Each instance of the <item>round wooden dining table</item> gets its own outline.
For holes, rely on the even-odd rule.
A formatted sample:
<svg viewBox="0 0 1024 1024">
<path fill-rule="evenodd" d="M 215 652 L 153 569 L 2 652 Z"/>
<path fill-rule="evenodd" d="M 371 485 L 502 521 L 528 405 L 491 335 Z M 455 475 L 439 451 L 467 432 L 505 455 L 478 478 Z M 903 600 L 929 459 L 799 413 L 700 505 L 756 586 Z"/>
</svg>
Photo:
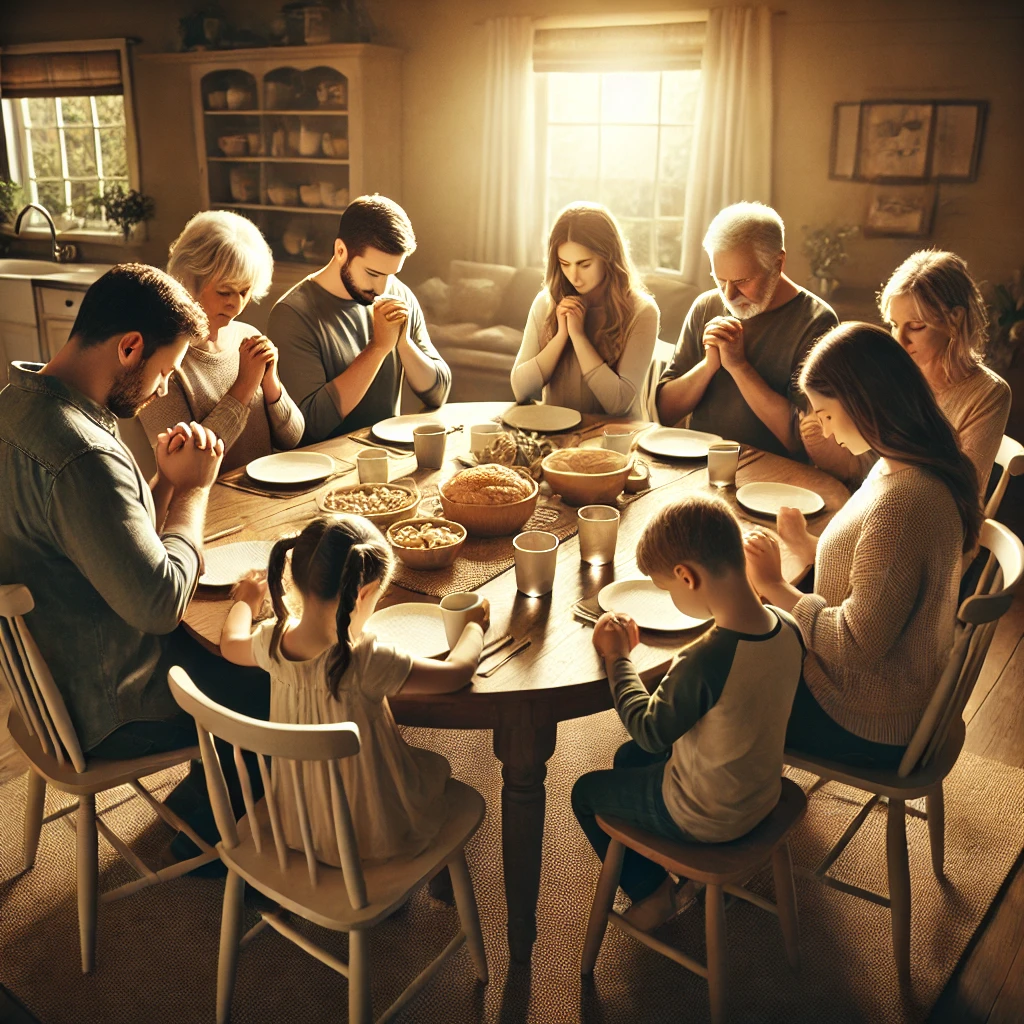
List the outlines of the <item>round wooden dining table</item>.
<svg viewBox="0 0 1024 1024">
<path fill-rule="evenodd" d="M 554 589 L 545 597 L 531 598 L 517 591 L 514 572 L 508 569 L 477 589 L 491 602 L 490 636 L 509 634 L 532 644 L 487 678 L 475 677 L 470 686 L 451 695 L 394 696 L 390 701 L 395 720 L 404 725 L 436 728 L 493 730 L 493 750 L 502 767 L 502 842 L 509 950 L 513 961 L 529 962 L 535 938 L 545 806 L 546 763 L 555 749 L 558 722 L 607 710 L 613 706 L 604 668 L 592 644 L 592 629 L 573 615 L 576 602 L 594 597 L 610 581 L 639 575 L 633 555 L 642 529 L 655 511 L 690 494 L 710 492 L 723 497 L 744 521 L 773 526 L 738 506 L 734 489 L 709 487 L 705 460 L 681 460 L 652 472 L 652 488 L 622 507 L 615 563 L 596 567 L 582 563 L 575 534 L 559 545 Z M 212 487 L 206 523 L 207 535 L 242 524 L 244 529 L 223 541 L 271 539 L 296 532 L 318 513 L 314 494 L 266 497 L 227 486 Z M 826 501 L 824 510 L 808 518 L 809 530 L 817 536 L 850 495 L 841 483 L 816 468 L 768 453 L 744 449 L 735 485 L 765 481 L 790 483 L 816 491 Z M 452 460 L 468 451 L 469 425 L 495 419 L 508 407 L 506 403 L 455 403 L 438 410 L 436 416 L 450 426 L 465 428 L 449 434 L 445 465 L 440 471 L 418 470 L 412 452 L 390 454 L 391 479 L 412 475 L 421 488 L 460 469 Z M 226 593 L 199 590 L 186 611 L 185 626 L 214 652 L 231 602 Z M 676 651 L 694 635 L 643 632 L 632 659 L 649 686 L 661 677 Z M 374 443 L 365 430 L 310 446 L 354 465 L 357 452 Z M 606 423 L 627 421 L 584 415 L 581 426 L 558 439 L 562 445 L 599 435 Z M 379 605 L 438 599 L 393 585 Z M 793 582 L 808 568 L 783 548 L 783 573 Z M 355 470 L 332 485 L 356 482 Z"/>
</svg>

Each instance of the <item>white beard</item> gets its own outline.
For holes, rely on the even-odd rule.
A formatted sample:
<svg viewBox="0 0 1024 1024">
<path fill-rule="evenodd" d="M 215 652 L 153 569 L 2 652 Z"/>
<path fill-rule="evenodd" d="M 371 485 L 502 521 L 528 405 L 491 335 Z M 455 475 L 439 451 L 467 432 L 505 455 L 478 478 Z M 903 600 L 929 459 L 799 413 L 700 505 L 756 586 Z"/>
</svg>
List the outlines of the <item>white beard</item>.
<svg viewBox="0 0 1024 1024">
<path fill-rule="evenodd" d="M 765 284 L 764 296 L 760 302 L 756 303 L 745 301 L 741 304 L 735 304 L 722 296 L 722 301 L 733 316 L 741 320 L 750 319 L 764 312 L 771 304 L 782 273 L 781 268 L 772 271 Z"/>
</svg>

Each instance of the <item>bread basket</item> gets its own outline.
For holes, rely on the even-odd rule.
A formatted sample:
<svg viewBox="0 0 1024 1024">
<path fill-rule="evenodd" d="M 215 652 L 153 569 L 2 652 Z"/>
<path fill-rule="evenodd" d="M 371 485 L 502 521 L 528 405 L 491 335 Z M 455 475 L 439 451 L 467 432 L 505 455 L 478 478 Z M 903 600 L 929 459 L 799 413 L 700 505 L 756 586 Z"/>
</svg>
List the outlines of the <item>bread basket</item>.
<svg viewBox="0 0 1024 1024">
<path fill-rule="evenodd" d="M 437 489 L 445 517 L 466 527 L 470 535 L 483 537 L 511 535 L 517 533 L 535 511 L 539 494 L 538 484 L 523 470 L 516 470 L 532 485 L 530 494 L 526 498 L 507 504 L 472 504 L 453 501 L 446 497 L 443 484 Z"/>
<path fill-rule="evenodd" d="M 623 490 L 632 467 L 632 457 L 606 449 L 567 448 L 551 453 L 543 459 L 541 465 L 544 477 L 554 493 L 559 494 L 564 502 L 571 505 L 602 504 L 612 503 Z M 558 468 L 557 464 L 573 457 L 582 452 L 579 458 L 592 457 L 615 465 L 611 469 L 599 472 L 576 472 Z"/>
</svg>

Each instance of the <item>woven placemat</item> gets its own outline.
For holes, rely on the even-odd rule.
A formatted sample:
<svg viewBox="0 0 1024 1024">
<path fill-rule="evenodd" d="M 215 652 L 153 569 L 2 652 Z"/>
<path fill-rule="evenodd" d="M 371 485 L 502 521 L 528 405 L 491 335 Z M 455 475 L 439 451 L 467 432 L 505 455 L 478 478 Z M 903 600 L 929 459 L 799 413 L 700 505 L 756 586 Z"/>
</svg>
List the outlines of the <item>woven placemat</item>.
<svg viewBox="0 0 1024 1024">
<path fill-rule="evenodd" d="M 336 469 L 328 476 L 307 484 L 272 486 L 255 481 L 248 476 L 244 467 L 226 474 L 218 479 L 216 483 L 241 491 L 267 497 L 289 497 L 300 496 L 317 491 L 328 482 L 353 471 L 357 467 L 351 462 L 331 455 Z"/>
</svg>

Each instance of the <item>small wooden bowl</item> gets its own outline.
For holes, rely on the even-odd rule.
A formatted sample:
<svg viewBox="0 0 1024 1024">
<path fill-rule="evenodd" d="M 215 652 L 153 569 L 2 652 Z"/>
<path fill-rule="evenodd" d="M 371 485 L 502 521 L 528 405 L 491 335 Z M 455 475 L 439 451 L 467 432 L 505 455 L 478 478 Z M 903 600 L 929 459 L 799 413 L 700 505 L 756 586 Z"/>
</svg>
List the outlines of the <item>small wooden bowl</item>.
<svg viewBox="0 0 1024 1024">
<path fill-rule="evenodd" d="M 472 504 L 453 502 L 445 496 L 442 484 L 438 491 L 445 517 L 464 526 L 471 536 L 505 536 L 517 533 L 535 511 L 539 496 L 539 485 L 529 477 L 533 492 L 526 498 L 513 503 L 496 505 Z"/>
<path fill-rule="evenodd" d="M 631 471 L 632 459 L 624 454 L 607 450 L 605 454 L 616 457 L 620 464 L 614 470 L 598 473 L 586 473 L 567 471 L 554 468 L 550 462 L 564 457 L 566 453 L 577 451 L 591 452 L 591 449 L 564 449 L 545 456 L 541 464 L 545 479 L 551 487 L 553 492 L 560 495 L 565 503 L 576 506 L 612 503 L 623 490 Z"/>
<path fill-rule="evenodd" d="M 468 535 L 466 528 L 462 524 L 439 517 L 418 517 L 413 519 L 401 520 L 391 525 L 387 531 L 387 538 L 398 558 L 410 568 L 420 570 L 432 570 L 446 567 L 452 564 L 463 546 Z M 397 529 L 409 526 L 418 527 L 427 524 L 445 526 L 461 537 L 456 543 L 434 548 L 410 548 L 397 543 L 394 538 L 394 533 Z"/>
<path fill-rule="evenodd" d="M 420 499 L 419 491 L 402 484 L 390 482 L 386 484 L 365 483 L 343 486 L 331 486 L 318 493 L 316 500 L 318 508 L 325 513 L 333 515 L 351 514 L 360 515 L 372 522 L 382 531 L 394 523 L 415 517 Z M 390 488 L 405 491 L 408 495 L 408 502 L 398 508 L 384 512 L 372 513 L 359 512 L 329 507 L 327 501 L 328 497 L 334 494 L 360 492 L 367 493 L 380 486 L 386 486 Z"/>
</svg>

